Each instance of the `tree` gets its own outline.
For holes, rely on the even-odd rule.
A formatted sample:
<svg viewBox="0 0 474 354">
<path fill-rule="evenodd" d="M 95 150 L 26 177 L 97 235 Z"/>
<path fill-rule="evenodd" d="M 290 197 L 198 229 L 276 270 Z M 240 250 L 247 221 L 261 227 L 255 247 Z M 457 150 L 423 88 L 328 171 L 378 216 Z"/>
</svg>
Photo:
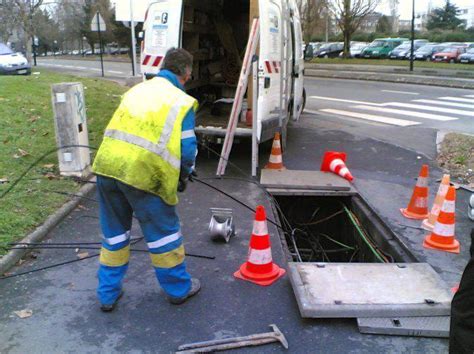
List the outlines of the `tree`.
<svg viewBox="0 0 474 354">
<path fill-rule="evenodd" d="M 43 0 L 7 0 L 6 3 L 12 7 L 12 11 L 17 15 L 18 23 L 22 28 L 25 33 L 27 38 L 26 41 L 26 54 L 27 58 L 31 63 L 32 55 L 32 51 L 33 39 L 35 35 L 35 30 L 33 22 L 33 18 L 35 14 L 43 3 Z"/>
<path fill-rule="evenodd" d="M 447 0 L 444 7 L 440 7 L 433 10 L 429 17 L 427 24 L 427 29 L 430 30 L 438 29 L 451 30 L 455 30 L 464 28 L 464 23 L 457 15 L 459 14 L 459 10 L 457 6 L 453 4 L 451 4 L 449 0 Z"/>
<path fill-rule="evenodd" d="M 392 33 L 392 25 L 391 21 L 388 16 L 384 15 L 379 18 L 379 19 L 376 26 L 376 31 L 377 33 L 388 34 Z"/>
<path fill-rule="evenodd" d="M 323 16 L 325 20 L 326 16 L 329 16 L 327 8 L 327 0 L 297 0 L 297 3 L 301 19 L 303 33 L 305 41 L 310 41 L 314 31 L 314 29 L 320 25 L 323 25 Z"/>
<path fill-rule="evenodd" d="M 14 30 L 18 24 L 18 17 L 14 7 L 10 5 L 10 1 L 0 0 L 0 42 L 6 43 L 12 35 Z"/>
<path fill-rule="evenodd" d="M 370 14 L 374 12 L 380 0 L 330 0 L 329 5 L 338 26 L 342 31 L 344 39 L 344 59 L 350 56 L 350 43 L 352 35 L 355 33 L 360 26 L 363 20 Z"/>
<path fill-rule="evenodd" d="M 54 42 L 60 40 L 59 28 L 58 24 L 52 19 L 50 13 L 43 9 L 35 13 L 33 17 L 33 23 L 35 30 L 35 36 L 39 39 L 39 44 L 37 50 L 40 54 L 42 52 L 44 53 L 56 50 L 54 47 Z"/>
</svg>

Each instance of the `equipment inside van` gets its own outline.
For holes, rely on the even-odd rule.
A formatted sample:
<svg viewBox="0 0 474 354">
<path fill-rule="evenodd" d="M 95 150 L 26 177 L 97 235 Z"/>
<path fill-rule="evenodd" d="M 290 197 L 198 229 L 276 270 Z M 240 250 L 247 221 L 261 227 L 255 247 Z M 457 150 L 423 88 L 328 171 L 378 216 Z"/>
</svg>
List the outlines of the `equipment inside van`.
<svg viewBox="0 0 474 354">
<path fill-rule="evenodd" d="M 141 69 L 146 78 L 154 77 L 158 72 L 164 56 L 170 47 L 181 47 L 189 51 L 194 57 L 194 63 L 192 79 L 187 85 L 187 92 L 199 100 L 200 107 L 196 117 L 196 133 L 208 141 L 221 143 L 226 135 L 228 123 L 240 77 L 253 19 L 259 18 L 259 37 L 257 53 L 253 60 L 258 60 L 258 69 L 256 85 L 249 79 L 248 90 L 243 102 L 235 137 L 251 137 L 254 133 L 259 143 L 273 138 L 275 132 L 280 132 L 286 140 L 286 125 L 290 117 L 297 120 L 303 109 L 303 80 L 304 58 L 302 47 L 301 24 L 295 0 L 162 0 L 151 3 L 147 11 L 144 27 L 144 39 L 142 46 Z M 253 116 L 256 109 L 256 127 L 253 131 Z M 257 91 L 257 103 L 252 100 L 254 90 Z"/>
</svg>

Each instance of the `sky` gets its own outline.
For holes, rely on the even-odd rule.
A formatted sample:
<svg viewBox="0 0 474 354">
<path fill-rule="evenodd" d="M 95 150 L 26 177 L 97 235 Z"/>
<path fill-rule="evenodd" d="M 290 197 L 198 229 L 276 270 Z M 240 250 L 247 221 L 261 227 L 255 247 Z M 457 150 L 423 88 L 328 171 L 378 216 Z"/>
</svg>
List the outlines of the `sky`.
<svg viewBox="0 0 474 354">
<path fill-rule="evenodd" d="M 431 2 L 433 8 L 439 7 L 445 4 L 445 0 L 415 0 L 415 12 L 427 12 L 428 7 L 430 2 Z M 412 4 L 412 0 L 399 0 L 400 5 L 399 8 L 399 14 L 401 19 L 411 19 Z M 464 7 L 474 6 L 473 0 L 451 0 L 451 2 L 461 8 Z M 380 11 L 387 14 L 390 14 L 390 12 L 387 0 L 383 0 L 379 8 Z"/>
</svg>

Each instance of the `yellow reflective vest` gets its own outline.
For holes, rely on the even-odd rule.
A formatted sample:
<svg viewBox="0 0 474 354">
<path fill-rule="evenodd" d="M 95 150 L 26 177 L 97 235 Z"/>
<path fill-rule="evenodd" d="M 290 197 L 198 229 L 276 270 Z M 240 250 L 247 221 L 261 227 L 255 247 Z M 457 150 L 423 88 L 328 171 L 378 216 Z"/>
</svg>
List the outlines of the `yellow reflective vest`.
<svg viewBox="0 0 474 354">
<path fill-rule="evenodd" d="M 182 122 L 190 109 L 197 110 L 198 102 L 164 78 L 157 77 L 151 80 L 141 83 L 134 87 L 125 94 L 119 107 L 114 114 L 105 132 L 103 141 L 96 156 L 93 166 L 93 173 L 100 175 L 113 178 L 133 187 L 156 195 L 162 198 L 164 202 L 170 205 L 178 204 L 177 189 L 181 163 L 181 138 Z"/>
</svg>

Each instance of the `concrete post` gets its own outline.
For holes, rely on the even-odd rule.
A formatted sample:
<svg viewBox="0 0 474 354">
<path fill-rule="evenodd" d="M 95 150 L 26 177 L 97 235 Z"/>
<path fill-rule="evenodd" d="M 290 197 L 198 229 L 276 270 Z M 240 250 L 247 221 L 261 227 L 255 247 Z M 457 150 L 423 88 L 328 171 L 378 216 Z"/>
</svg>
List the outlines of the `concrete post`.
<svg viewBox="0 0 474 354">
<path fill-rule="evenodd" d="M 88 146 L 89 144 L 86 114 L 86 109 L 84 95 L 84 91 L 82 83 L 62 83 L 52 85 L 52 100 L 55 125 L 57 147 L 74 146 L 76 147 L 69 147 L 58 150 L 58 157 L 60 173 L 64 176 L 74 176 L 84 178 L 90 174 L 90 154 Z"/>
</svg>

